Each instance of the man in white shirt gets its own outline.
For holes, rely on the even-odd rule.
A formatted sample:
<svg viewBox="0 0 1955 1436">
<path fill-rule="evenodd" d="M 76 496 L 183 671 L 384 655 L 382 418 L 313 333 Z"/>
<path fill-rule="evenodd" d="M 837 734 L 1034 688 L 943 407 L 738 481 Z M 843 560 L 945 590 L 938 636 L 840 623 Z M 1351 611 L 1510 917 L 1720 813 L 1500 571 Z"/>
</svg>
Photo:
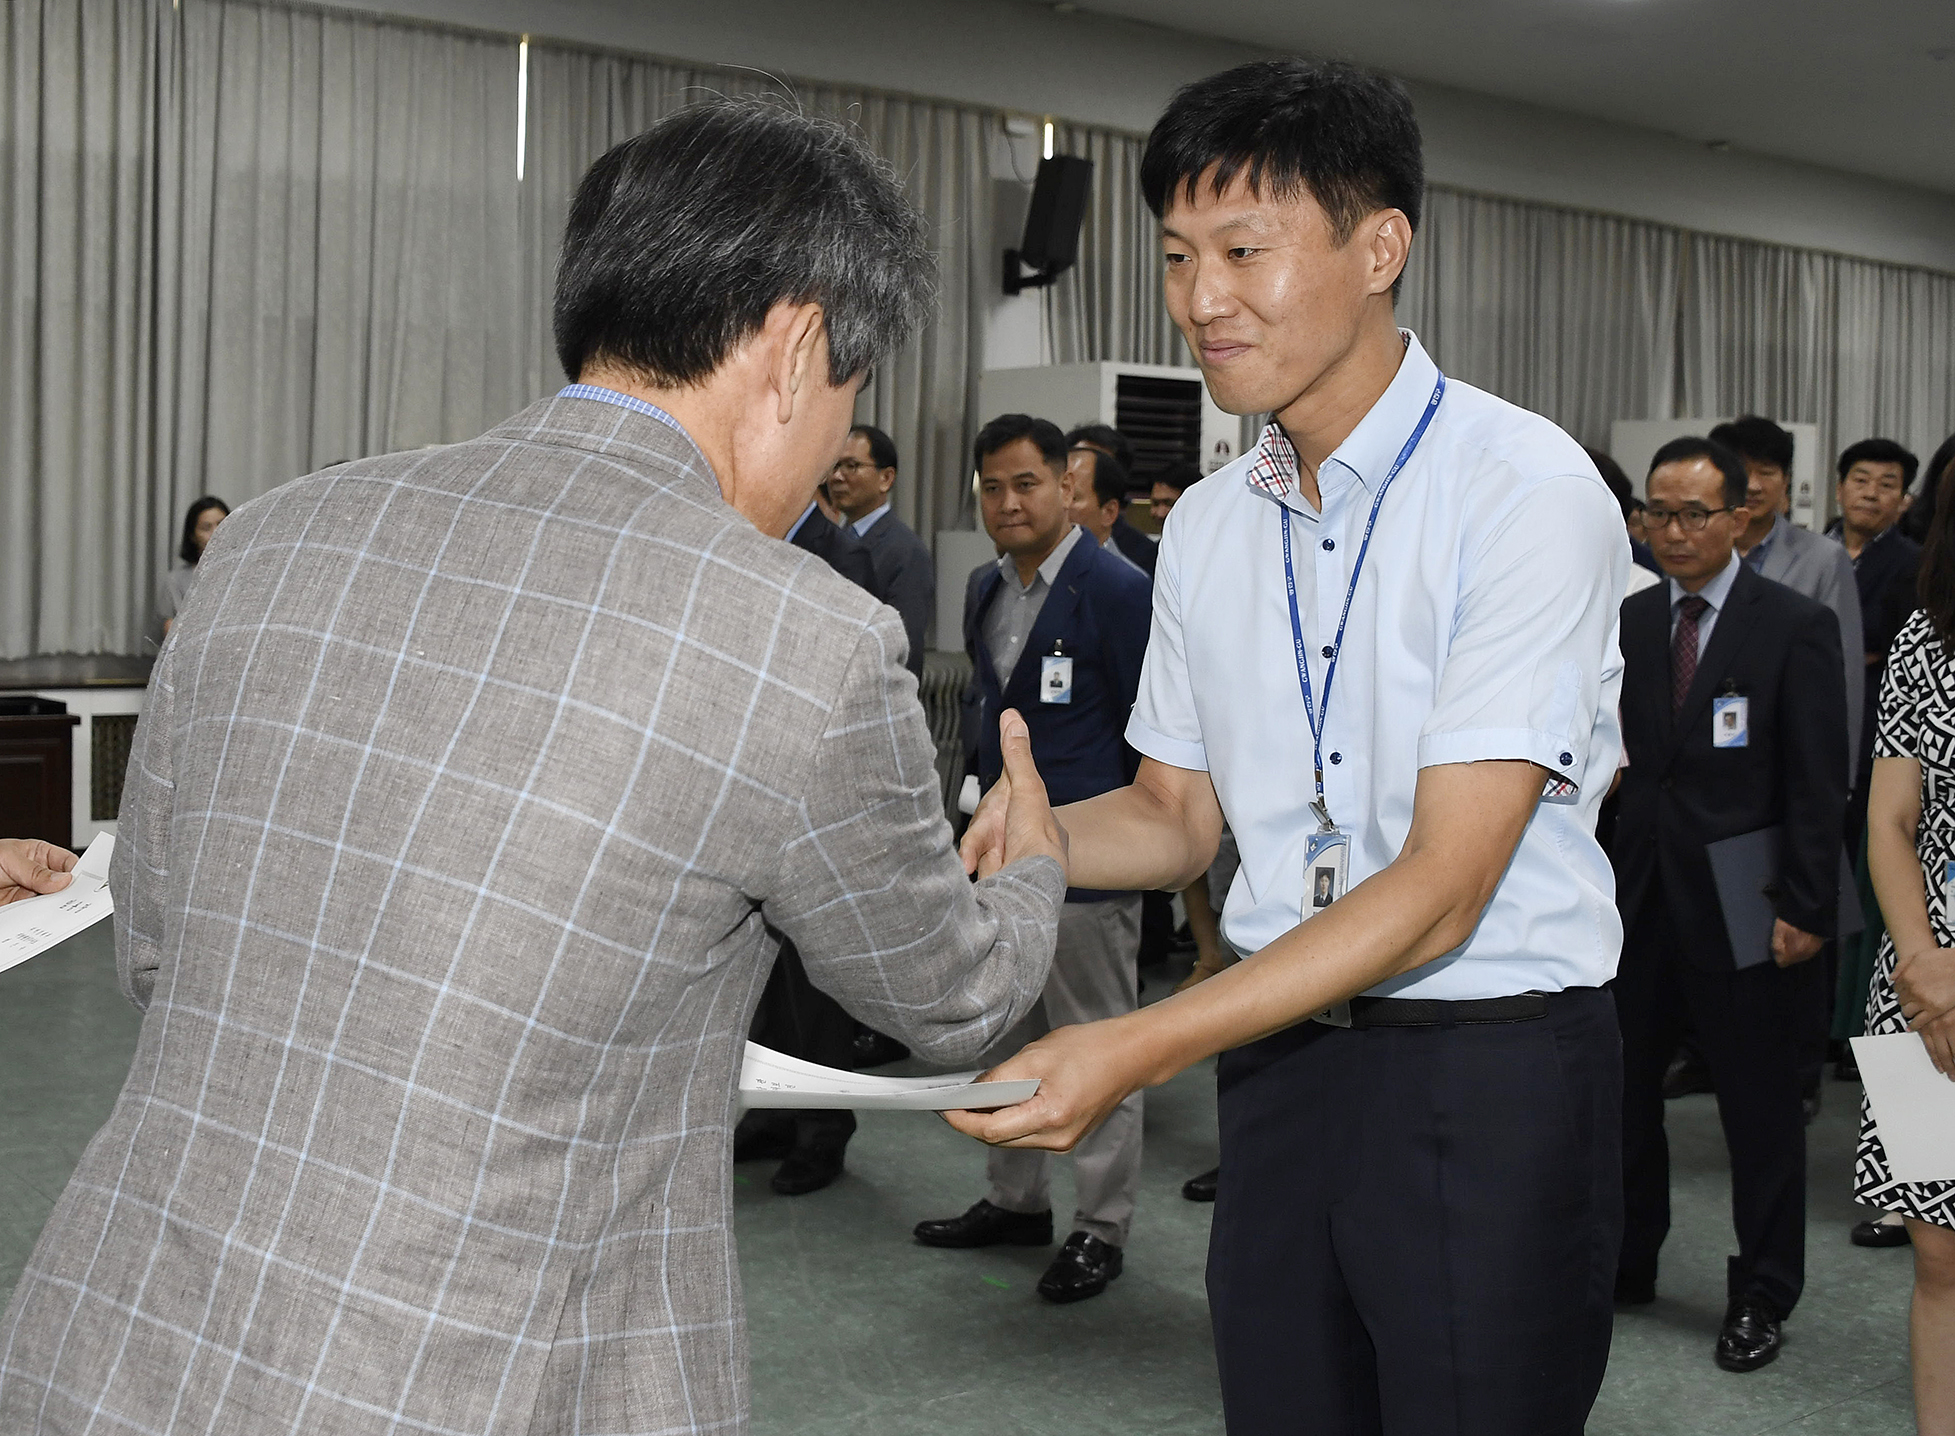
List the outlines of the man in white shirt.
<svg viewBox="0 0 1955 1436">
<path fill-rule="evenodd" d="M 1610 868 L 1592 830 L 1619 759 L 1617 611 L 1630 564 L 1619 511 L 1581 447 L 1546 420 L 1440 375 L 1415 338 L 1394 326 L 1393 297 L 1417 224 L 1423 176 L 1418 129 L 1402 88 L 1345 65 L 1287 60 L 1249 64 L 1182 89 L 1149 139 L 1142 191 L 1163 225 L 1166 303 L 1224 409 L 1275 415 L 1257 448 L 1185 493 L 1168 520 L 1156 574 L 1153 629 L 1128 740 L 1143 756 L 1134 784 L 1062 809 L 1075 882 L 1105 888 L 1179 887 L 1209 865 L 1225 816 L 1242 852 L 1222 925 L 1244 961 L 1167 1000 L 1111 1020 L 1056 1031 L 997 1070 L 1044 1080 L 1036 1098 L 992 1114 L 955 1114 L 957 1127 L 992 1143 L 1066 1149 L 1128 1095 L 1218 1052 L 1222 1157 L 1208 1283 L 1231 1436 L 1283 1433 L 1580 1433 L 1606 1365 L 1620 1224 L 1620 1043 L 1609 994 L 1622 940 Z M 966 864 L 986 860 L 1002 837 L 995 789 L 966 837 Z"/>
</svg>

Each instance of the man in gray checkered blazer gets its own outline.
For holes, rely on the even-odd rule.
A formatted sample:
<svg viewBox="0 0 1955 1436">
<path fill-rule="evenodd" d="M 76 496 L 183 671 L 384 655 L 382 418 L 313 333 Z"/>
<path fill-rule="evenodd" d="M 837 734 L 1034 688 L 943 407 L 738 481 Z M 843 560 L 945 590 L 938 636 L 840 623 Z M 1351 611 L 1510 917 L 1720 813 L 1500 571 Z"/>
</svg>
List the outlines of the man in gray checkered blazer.
<svg viewBox="0 0 1955 1436">
<path fill-rule="evenodd" d="M 745 1430 L 747 1352 L 729 1222 L 728 1134 L 748 1017 L 784 933 L 817 981 L 865 1021 L 936 1058 L 969 1061 L 1028 1011 L 1044 983 L 1065 883 L 1062 841 L 1041 796 L 1022 805 L 1007 862 L 972 885 L 953 851 L 899 616 L 780 538 L 842 446 L 864 371 L 912 326 L 930 283 L 922 228 L 887 173 L 845 132 L 767 106 L 714 102 L 684 112 L 600 159 L 575 198 L 559 281 L 556 335 L 573 385 L 469 443 L 342 465 L 280 487 L 227 520 L 157 666 L 130 763 L 113 874 L 119 973 L 145 1018 L 128 1082 L 55 1209 L 0 1326 L 0 1432 L 20 1433 L 665 1433 Z"/>
</svg>

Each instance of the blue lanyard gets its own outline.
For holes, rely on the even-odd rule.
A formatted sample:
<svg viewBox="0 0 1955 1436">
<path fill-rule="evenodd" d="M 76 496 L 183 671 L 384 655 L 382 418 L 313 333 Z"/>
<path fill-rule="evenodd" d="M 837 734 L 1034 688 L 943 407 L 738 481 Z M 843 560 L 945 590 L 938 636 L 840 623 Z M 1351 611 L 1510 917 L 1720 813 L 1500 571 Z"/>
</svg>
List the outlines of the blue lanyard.
<svg viewBox="0 0 1955 1436">
<path fill-rule="evenodd" d="M 1419 421 L 1378 488 L 1358 551 L 1327 665 L 1321 713 L 1314 703 L 1297 600 L 1297 593 L 1292 554 L 1291 514 L 1287 506 L 1279 504 L 1288 603 L 1300 689 L 1312 735 L 1316 799 L 1312 806 L 1325 832 L 1333 829 L 1324 792 L 1322 744 L 1337 662 L 1341 655 L 1348 618 L 1375 525 L 1388 488 L 1413 455 L 1440 404 L 1446 383 L 1443 373 L 1438 376 L 1430 398 Z"/>
</svg>

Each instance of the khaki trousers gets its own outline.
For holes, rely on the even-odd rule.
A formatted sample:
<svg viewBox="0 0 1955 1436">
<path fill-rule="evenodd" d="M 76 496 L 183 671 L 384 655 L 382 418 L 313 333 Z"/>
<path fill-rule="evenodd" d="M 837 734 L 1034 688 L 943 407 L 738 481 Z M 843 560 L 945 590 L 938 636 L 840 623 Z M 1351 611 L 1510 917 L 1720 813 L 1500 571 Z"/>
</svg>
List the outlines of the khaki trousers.
<svg viewBox="0 0 1955 1436">
<path fill-rule="evenodd" d="M 998 1063 L 1056 1027 L 1104 1019 L 1132 1011 L 1139 1005 L 1137 972 L 1141 903 L 1138 893 L 1095 902 L 1068 902 L 1063 905 L 1054 960 L 1041 999 L 1021 1022 L 1006 1034 L 987 1057 L 985 1065 Z M 1073 1150 L 1077 1203 L 1072 1230 L 1084 1230 L 1116 1246 L 1124 1246 L 1131 1222 L 1142 1154 L 1142 1093 L 1136 1092 L 1120 1104 L 1103 1124 Z M 990 1203 L 1007 1211 L 1026 1213 L 1048 1210 L 1051 1153 L 1021 1149 L 993 1149 L 987 1163 Z"/>
</svg>

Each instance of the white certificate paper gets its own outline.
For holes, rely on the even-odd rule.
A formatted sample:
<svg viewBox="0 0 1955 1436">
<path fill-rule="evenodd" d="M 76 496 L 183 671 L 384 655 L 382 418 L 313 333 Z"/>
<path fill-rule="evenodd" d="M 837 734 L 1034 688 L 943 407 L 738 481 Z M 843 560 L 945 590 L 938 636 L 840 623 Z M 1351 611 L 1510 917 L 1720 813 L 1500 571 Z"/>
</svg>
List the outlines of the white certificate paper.
<svg viewBox="0 0 1955 1436">
<path fill-rule="evenodd" d="M 1913 1032 L 1852 1038 L 1852 1046 L 1892 1176 L 1901 1182 L 1955 1181 L 1955 1081 L 1942 1075 L 1934 1066 L 1920 1035 Z"/>
<path fill-rule="evenodd" d="M 113 908 L 107 883 L 108 868 L 114 845 L 113 836 L 101 833 L 91 842 L 74 869 L 71 883 L 62 891 L 20 900 L 0 907 L 0 972 L 17 965 L 112 914 Z"/>
<path fill-rule="evenodd" d="M 823 1109 L 986 1110 L 1012 1105 L 1030 1098 L 1038 1090 L 1039 1079 L 978 1083 L 974 1072 L 937 1076 L 908 1078 L 867 1075 L 825 1067 L 782 1054 L 750 1041 L 747 1045 L 739 1085 L 740 1103 L 749 1108 Z"/>
</svg>

